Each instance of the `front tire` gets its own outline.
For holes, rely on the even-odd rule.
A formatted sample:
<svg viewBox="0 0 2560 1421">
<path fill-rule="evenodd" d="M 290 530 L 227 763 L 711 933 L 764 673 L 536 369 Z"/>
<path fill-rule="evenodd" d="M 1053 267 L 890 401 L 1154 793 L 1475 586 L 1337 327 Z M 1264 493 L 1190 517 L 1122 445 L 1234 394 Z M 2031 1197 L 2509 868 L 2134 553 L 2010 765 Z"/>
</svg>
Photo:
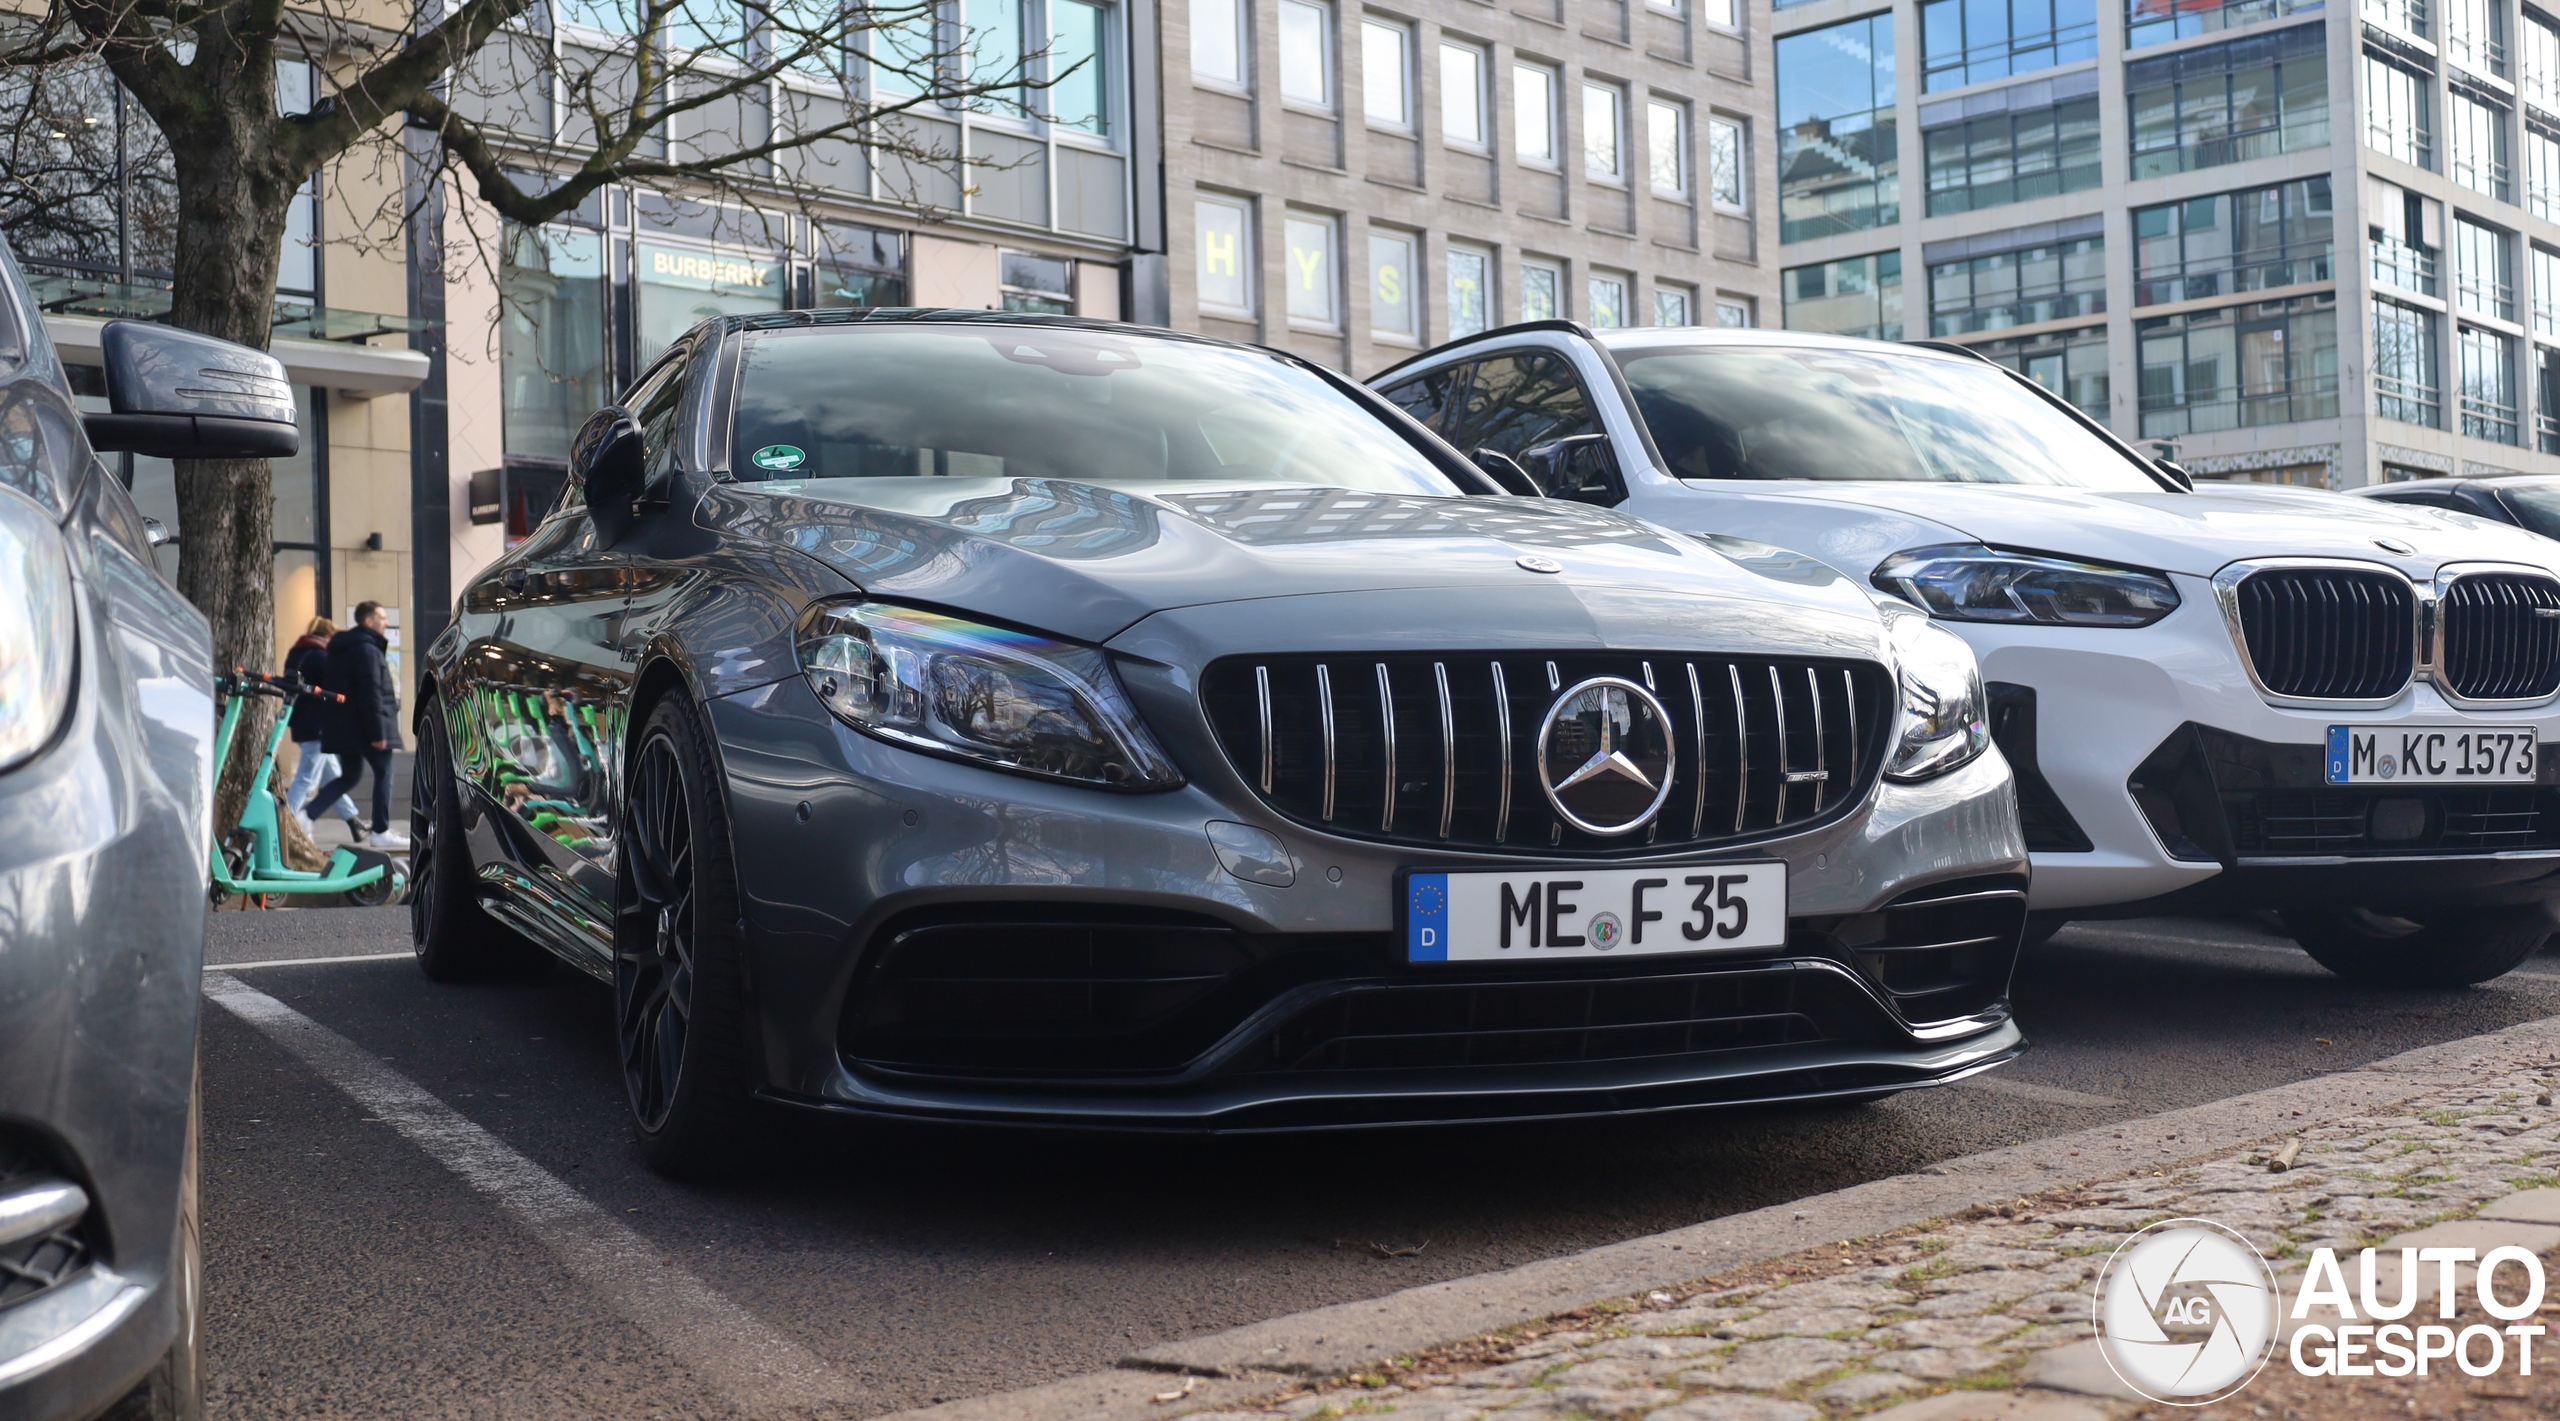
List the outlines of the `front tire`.
<svg viewBox="0 0 2560 1421">
<path fill-rule="evenodd" d="M 663 698 L 650 713 L 630 755 L 619 847 L 614 935 L 616 1024 L 628 1104 L 643 1157 L 654 1171 L 680 1177 L 733 1172 L 746 1160 L 755 1113 L 747 1065 L 739 894 L 717 764 L 699 719 L 680 693 Z"/>
<path fill-rule="evenodd" d="M 442 715 L 431 706 L 422 725 L 412 791 L 409 903 L 415 956 L 428 979 L 445 983 L 532 978 L 543 973 L 550 958 L 545 951 L 491 916 L 479 900 Z"/>
<path fill-rule="evenodd" d="M 2287 931 L 2320 964 L 2338 976 L 2363 985 L 2402 988 L 2447 988 L 2478 984 L 2502 976 L 2536 954 L 2553 933 L 2553 920 L 2539 904 L 2444 915 L 2422 922 L 2355 907 L 2287 910 L 2281 915 Z"/>
</svg>

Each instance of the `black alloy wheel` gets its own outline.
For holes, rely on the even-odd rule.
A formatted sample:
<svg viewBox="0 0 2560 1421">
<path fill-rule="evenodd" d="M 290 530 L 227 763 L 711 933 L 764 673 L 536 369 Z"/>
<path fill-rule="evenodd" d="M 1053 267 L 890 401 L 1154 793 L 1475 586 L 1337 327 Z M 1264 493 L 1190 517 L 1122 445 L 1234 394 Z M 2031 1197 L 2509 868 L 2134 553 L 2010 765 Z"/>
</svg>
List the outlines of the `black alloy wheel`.
<svg viewBox="0 0 2560 1421">
<path fill-rule="evenodd" d="M 627 766 L 614 925 L 616 1027 L 627 1101 L 646 1162 L 664 1174 L 695 1175 L 734 1171 L 748 1160 L 743 1148 L 753 1109 L 745 1064 L 739 899 L 722 801 L 713 788 L 718 773 L 697 718 L 681 696 L 669 696 L 651 711 Z"/>
<path fill-rule="evenodd" d="M 409 903 L 415 955 L 423 973 L 431 980 L 450 983 L 496 979 L 529 979 L 546 971 L 550 954 L 491 916 L 479 899 L 441 709 L 432 702 L 422 719 L 412 787 Z"/>
</svg>

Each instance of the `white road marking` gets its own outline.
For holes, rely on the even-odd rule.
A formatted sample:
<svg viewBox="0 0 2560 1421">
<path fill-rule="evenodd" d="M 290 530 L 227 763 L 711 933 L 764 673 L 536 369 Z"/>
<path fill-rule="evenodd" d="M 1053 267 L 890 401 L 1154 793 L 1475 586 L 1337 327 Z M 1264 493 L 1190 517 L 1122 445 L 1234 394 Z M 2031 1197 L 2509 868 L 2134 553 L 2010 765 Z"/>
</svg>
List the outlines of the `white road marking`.
<svg viewBox="0 0 2560 1421">
<path fill-rule="evenodd" d="M 205 996 L 272 1040 L 506 1210 L 540 1239 L 618 1315 L 640 1326 L 678 1361 L 750 1416 L 778 1408 L 844 1406 L 857 1400 L 855 1387 L 803 1347 L 773 1330 L 683 1268 L 670 1265 L 660 1249 L 490 1133 L 342 1036 L 219 969 L 205 977 Z"/>
<path fill-rule="evenodd" d="M 400 960 L 414 960 L 414 952 L 401 952 L 290 959 L 266 960 L 206 965 L 205 972 L 229 972 L 287 966 L 320 965 Z"/>
<path fill-rule="evenodd" d="M 1970 1088 L 2044 1103 L 2080 1107 L 2120 1107 L 2124 1103 L 2119 1099 L 2020 1081 L 1997 1075 L 1978 1075 L 1956 1082 L 1958 1088 Z"/>
</svg>

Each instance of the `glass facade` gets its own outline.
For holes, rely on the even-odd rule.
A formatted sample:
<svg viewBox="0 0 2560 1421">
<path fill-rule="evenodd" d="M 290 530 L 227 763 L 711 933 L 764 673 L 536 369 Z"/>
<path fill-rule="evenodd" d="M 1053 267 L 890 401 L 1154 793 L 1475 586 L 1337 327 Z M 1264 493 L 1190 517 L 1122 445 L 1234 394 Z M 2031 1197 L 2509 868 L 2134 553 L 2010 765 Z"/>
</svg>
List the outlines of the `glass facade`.
<svg viewBox="0 0 2560 1421">
<path fill-rule="evenodd" d="M 2135 306 L 2142 306 L 2236 294 L 2330 279 L 2334 272 L 2334 219 L 2329 178 L 2321 176 L 2276 185 L 2133 210 L 2131 217 L 2135 241 Z"/>
<path fill-rule="evenodd" d="M 2140 433 L 2148 439 L 2335 417 L 2337 409 L 2338 374 L 2334 295 L 2324 294 L 2139 320 L 2135 327 L 2139 364 Z"/>
<path fill-rule="evenodd" d="M 2536 393 L 2535 428 L 2536 432 L 2535 447 L 2544 454 L 2560 454 L 2560 350 L 2535 345 L 2533 349 L 2533 381 Z"/>
<path fill-rule="evenodd" d="M 2515 320 L 2516 312 L 2512 240 L 2508 234 L 2465 218 L 2456 218 L 2453 233 L 2456 306 L 2461 310 L 2499 320 Z"/>
<path fill-rule="evenodd" d="M 2531 247 L 2529 266 L 2532 296 L 2531 327 L 2535 335 L 2560 339 L 2560 253 L 2536 244 Z"/>
<path fill-rule="evenodd" d="M 1413 260 L 1415 243 L 1409 236 L 1373 232 L 1368 239 L 1371 277 L 1370 310 L 1371 328 L 1378 333 L 1408 339 L 1420 336 L 1420 326 Z"/>
<path fill-rule="evenodd" d="M 716 316 L 774 311 L 784 308 L 785 265 L 774 253 L 737 250 L 704 249 L 642 240 L 634 243 L 636 364 L 642 368 L 679 335 L 698 322 Z"/>
<path fill-rule="evenodd" d="M 1781 243 L 1896 224 L 1899 219 L 1892 15 L 1880 14 L 1776 40 Z"/>
<path fill-rule="evenodd" d="M 2047 108 L 1990 114 L 1923 130 L 1928 210 L 1930 216 L 1949 215 L 2096 187 L 2102 182 L 2099 101 L 2094 95 Z"/>
<path fill-rule="evenodd" d="M 2446 57 L 2474 74 L 2483 73 L 2503 78 L 2510 74 L 2504 0 L 2441 0 L 2444 23 L 2444 44 Z"/>
<path fill-rule="evenodd" d="M 2376 412 L 2381 418 L 2429 427 L 2442 427 L 2442 398 L 2435 333 L 2436 317 L 2430 311 L 2378 297 L 2374 302 L 2372 367 L 2376 396 Z"/>
<path fill-rule="evenodd" d="M 1920 11 L 1924 92 L 1937 92 L 2095 58 L 2097 51 L 2096 0 L 1926 0 Z"/>
<path fill-rule="evenodd" d="M 2064 243 L 1983 255 L 1928 266 L 1930 334 L 1939 338 L 2103 313 L 2105 309 L 2105 253 L 2102 235 Z"/>
<path fill-rule="evenodd" d="M 2525 190 L 2523 206 L 2532 215 L 2547 221 L 2560 222 L 2560 139 L 2537 123 L 2528 121 L 2523 132 Z"/>
<path fill-rule="evenodd" d="M 2560 114 L 2560 26 L 2528 9 L 2523 11 L 2518 82 L 2521 97 L 2525 103 L 2549 113 Z"/>
<path fill-rule="evenodd" d="M 2447 124 L 2450 140 L 2450 176 L 2464 187 L 2500 201 L 2512 200 L 2512 177 L 2507 134 L 2509 114 L 2506 107 L 2456 85 L 2447 94 Z"/>
<path fill-rule="evenodd" d="M 1481 333 L 1490 328 L 1490 313 L 1494 309 L 1491 254 L 1474 249 L 1451 247 L 1446 254 L 1446 304 L 1448 335 L 1453 338 Z"/>
<path fill-rule="evenodd" d="M 1890 340 L 1903 339 L 1903 307 L 1900 251 L 1786 269 L 1782 276 L 1783 318 L 1786 329 Z"/>
<path fill-rule="evenodd" d="M 1973 343 L 1969 349 L 2025 374 L 2102 423 L 2110 418 L 2109 354 L 2104 326 L 2034 336 Z"/>
<path fill-rule="evenodd" d="M 2323 27 L 2315 23 L 2127 64 L 2126 78 L 2131 116 L 2132 176 L 2141 179 L 2318 147 L 2328 144 L 2328 99 Z"/>
<path fill-rule="evenodd" d="M 1284 221 L 1286 300 L 1287 313 L 1291 321 L 1329 327 L 1337 323 L 1338 272 L 1335 240 L 1336 224 L 1332 218 L 1292 215 Z"/>
<path fill-rule="evenodd" d="M 2126 11 L 2128 48 L 2137 48 L 2229 29 L 2303 11 L 2322 9 L 2321 0 L 2129 0 Z"/>
<path fill-rule="evenodd" d="M 902 233 L 845 223 L 818 223 L 813 230 L 818 242 L 813 265 L 813 288 L 804 303 L 818 308 L 883 308 L 909 305 L 906 238 Z"/>
<path fill-rule="evenodd" d="M 2519 433 L 2514 339 L 2501 333 L 2465 325 L 2460 328 L 2458 346 L 2461 399 L 2461 432 L 2467 436 L 2508 444 L 2518 443 Z"/>
<path fill-rule="evenodd" d="M 2366 91 L 2366 145 L 2376 151 L 2418 168 L 2435 168 L 2435 144 L 2431 115 L 2429 77 L 2369 50 L 2362 56 Z"/>
<path fill-rule="evenodd" d="M 1526 321 L 1562 318 L 1564 314 L 1561 308 L 1562 271 L 1547 262 L 1523 262 L 1521 274 L 1521 320 Z"/>
<path fill-rule="evenodd" d="M 573 434 L 589 414 L 609 402 L 606 334 L 607 286 L 602 233 L 559 224 L 541 229 L 510 228 L 500 271 L 500 327 L 503 442 L 508 456 L 565 460 Z"/>
</svg>

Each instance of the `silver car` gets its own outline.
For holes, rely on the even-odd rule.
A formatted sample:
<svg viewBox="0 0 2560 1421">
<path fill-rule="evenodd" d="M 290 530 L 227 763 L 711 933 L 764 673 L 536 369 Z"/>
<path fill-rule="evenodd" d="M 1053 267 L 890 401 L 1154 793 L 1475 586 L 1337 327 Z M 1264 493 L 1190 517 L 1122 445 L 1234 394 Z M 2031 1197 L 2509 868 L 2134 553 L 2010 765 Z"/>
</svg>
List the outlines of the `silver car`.
<svg viewBox="0 0 2560 1421">
<path fill-rule="evenodd" d="M 1583 1114 L 1890 1092 L 1982 1071 L 2021 1049 L 2006 1000 L 2028 869 L 2007 765 L 1990 745 L 1977 667 L 1962 641 L 1811 560 L 1755 544 L 1700 542 L 1597 507 L 1515 496 L 1379 397 L 1290 356 L 1157 330 L 989 313 L 835 312 L 721 319 L 692 330 L 577 437 L 570 491 L 533 535 L 471 584 L 424 668 L 415 842 L 418 953 L 439 979 L 518 969 L 532 943 L 613 985 L 629 1104 L 648 1158 L 680 1171 L 730 1159 L 755 1099 L 801 1109 L 987 1121 L 1245 1129 Z"/>
</svg>

